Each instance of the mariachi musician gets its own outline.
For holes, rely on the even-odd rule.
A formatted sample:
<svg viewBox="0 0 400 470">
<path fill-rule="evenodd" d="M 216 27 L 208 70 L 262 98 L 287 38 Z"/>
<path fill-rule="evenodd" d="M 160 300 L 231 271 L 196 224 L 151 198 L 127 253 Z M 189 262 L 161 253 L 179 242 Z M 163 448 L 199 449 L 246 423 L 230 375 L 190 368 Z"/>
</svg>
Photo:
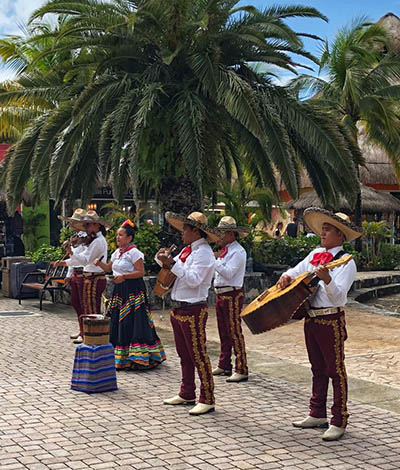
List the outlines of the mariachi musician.
<svg viewBox="0 0 400 470">
<path fill-rule="evenodd" d="M 82 276 L 78 278 L 77 282 L 81 293 L 82 307 L 82 314 L 79 319 L 80 329 L 80 336 L 73 343 L 81 343 L 83 339 L 83 323 L 82 316 L 88 315 L 99 314 L 101 307 L 101 296 L 106 287 L 106 278 L 103 269 L 93 264 L 96 259 L 107 259 L 107 243 L 104 236 L 106 228 L 112 227 L 110 223 L 101 219 L 95 211 L 89 210 L 83 218 L 81 223 L 84 230 L 94 240 L 79 253 L 73 251 L 71 247 L 67 247 L 66 250 L 70 258 L 58 264 L 70 267 L 76 267 L 83 266 Z"/>
<path fill-rule="evenodd" d="M 78 334 L 71 334 L 70 337 L 76 344 L 81 344 L 81 336 L 83 333 L 81 330 L 81 322 L 80 318 L 83 314 L 82 303 L 82 284 L 81 280 L 83 271 L 83 266 L 69 266 L 65 280 L 66 285 L 70 285 L 71 294 L 71 303 L 76 312 L 79 326 L 79 330 Z M 68 241 L 63 244 L 64 250 L 70 245 L 72 253 L 78 254 L 83 251 L 86 245 L 87 233 L 83 231 L 83 227 L 82 222 L 87 213 L 85 209 L 77 208 L 71 217 L 58 216 L 59 219 L 68 223 L 71 228 L 77 233 Z"/>
<path fill-rule="evenodd" d="M 303 420 L 292 423 L 295 427 L 304 428 L 313 428 L 328 427 L 321 439 L 327 441 L 339 440 L 345 432 L 349 415 L 347 409 L 347 378 L 344 361 L 344 342 L 347 337 L 344 308 L 347 301 L 347 294 L 356 277 L 356 266 L 353 260 L 330 271 L 323 265 L 344 255 L 343 243 L 351 241 L 361 236 L 361 229 L 353 225 L 347 215 L 340 213 L 334 214 L 326 210 L 318 208 L 310 208 L 304 211 L 304 221 L 310 227 L 312 231 L 320 236 L 322 248 L 315 249 L 302 261 L 298 265 L 284 273 L 278 282 L 278 286 L 283 288 L 289 285 L 293 278 L 306 271 L 315 271 L 316 276 L 320 279 L 317 290 L 310 303 L 311 308 L 306 315 L 304 327 L 306 345 L 312 371 L 312 395 L 310 401 L 310 415 Z M 332 417 L 328 426 L 326 409 L 329 378 L 332 378 L 333 392 L 333 405 L 331 409 Z"/>
<path fill-rule="evenodd" d="M 243 227 L 238 227 L 234 218 L 229 216 L 223 216 L 220 221 L 217 228 L 223 236 L 218 243 L 222 248 L 217 254 L 215 265 L 215 273 L 214 286 L 216 294 L 216 314 L 221 347 L 218 365 L 213 371 L 213 375 L 228 375 L 227 382 L 242 382 L 248 380 L 248 371 L 244 337 L 242 330 L 240 313 L 242 309 L 244 297 L 242 289 L 246 267 L 247 253 L 238 240 L 249 235 L 250 229 Z M 232 347 L 235 355 L 235 367 L 233 375 L 231 359 Z"/>
<path fill-rule="evenodd" d="M 157 257 L 162 263 L 164 268 L 171 270 L 177 277 L 172 288 L 171 297 L 173 304 L 171 319 L 177 352 L 181 360 L 182 380 L 179 394 L 163 401 L 167 405 L 174 405 L 195 404 L 195 367 L 201 381 L 199 403 L 188 412 L 192 415 L 200 415 L 214 411 L 215 406 L 214 393 L 214 384 L 210 360 L 206 348 L 206 323 L 208 316 L 207 298 L 215 267 L 215 257 L 208 241 L 217 241 L 219 237 L 215 231 L 207 226 L 207 217 L 199 212 L 193 212 L 187 217 L 169 212 L 164 216 L 168 222 L 182 233 L 182 240 L 186 246 L 176 257 L 172 258 L 162 250 L 157 253 Z"/>
</svg>

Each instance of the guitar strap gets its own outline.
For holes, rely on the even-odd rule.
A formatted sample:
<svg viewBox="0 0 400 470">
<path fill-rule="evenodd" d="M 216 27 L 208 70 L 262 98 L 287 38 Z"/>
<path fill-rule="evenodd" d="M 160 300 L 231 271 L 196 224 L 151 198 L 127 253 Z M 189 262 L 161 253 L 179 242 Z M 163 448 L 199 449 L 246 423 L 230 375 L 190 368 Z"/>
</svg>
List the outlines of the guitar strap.
<svg viewBox="0 0 400 470">
<path fill-rule="evenodd" d="M 345 253 L 345 251 L 344 250 L 340 250 L 333 258 L 330 262 L 336 261 L 337 260 L 342 257 Z M 320 279 L 317 277 L 316 277 L 308 284 L 312 287 L 314 287 L 319 283 Z M 318 288 L 314 291 L 313 295 L 314 297 Z"/>
<path fill-rule="evenodd" d="M 316 275 L 309 284 L 310 287 L 314 287 L 315 288 L 313 292 L 309 298 L 308 299 L 306 304 L 306 308 L 308 311 L 311 307 L 311 303 L 312 301 L 315 297 L 317 293 L 320 286 L 318 284 L 320 280 Z M 340 258 L 345 254 L 345 250 L 340 250 L 333 258 L 331 261 L 332 262 L 339 259 Z"/>
</svg>

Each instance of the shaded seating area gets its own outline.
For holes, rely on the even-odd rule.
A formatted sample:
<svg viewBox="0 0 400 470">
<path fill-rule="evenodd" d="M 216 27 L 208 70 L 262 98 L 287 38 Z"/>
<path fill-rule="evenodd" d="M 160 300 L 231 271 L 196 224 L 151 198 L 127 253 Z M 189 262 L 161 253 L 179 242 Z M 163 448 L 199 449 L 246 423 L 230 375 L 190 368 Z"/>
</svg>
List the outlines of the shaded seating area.
<svg viewBox="0 0 400 470">
<path fill-rule="evenodd" d="M 49 262 L 45 271 L 39 270 L 32 272 L 26 274 L 21 283 L 18 297 L 19 303 L 21 306 L 22 293 L 25 287 L 26 288 L 37 290 L 39 294 L 39 307 L 42 311 L 42 304 L 44 295 L 46 291 L 50 293 L 53 304 L 55 301 L 54 291 L 69 291 L 65 284 L 65 278 L 67 274 L 68 267 L 58 266 L 56 262 Z M 28 282 L 31 277 L 36 277 L 35 282 Z"/>
</svg>

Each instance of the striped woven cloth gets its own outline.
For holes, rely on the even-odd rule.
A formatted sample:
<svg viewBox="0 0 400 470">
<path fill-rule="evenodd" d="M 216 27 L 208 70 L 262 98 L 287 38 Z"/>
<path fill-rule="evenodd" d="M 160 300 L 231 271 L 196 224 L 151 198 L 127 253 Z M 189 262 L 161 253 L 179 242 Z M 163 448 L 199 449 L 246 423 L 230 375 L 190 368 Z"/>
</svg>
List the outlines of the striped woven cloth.
<svg viewBox="0 0 400 470">
<path fill-rule="evenodd" d="M 112 391 L 117 389 L 114 349 L 112 344 L 93 346 L 82 344 L 76 348 L 71 385 L 71 389 L 88 393 Z"/>
</svg>

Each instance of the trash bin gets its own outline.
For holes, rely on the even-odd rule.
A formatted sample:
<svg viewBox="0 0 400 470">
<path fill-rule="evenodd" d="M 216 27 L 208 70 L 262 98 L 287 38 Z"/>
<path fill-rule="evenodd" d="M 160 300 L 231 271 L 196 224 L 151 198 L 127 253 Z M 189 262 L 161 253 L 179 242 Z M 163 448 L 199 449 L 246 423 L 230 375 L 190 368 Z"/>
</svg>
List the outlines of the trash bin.
<svg viewBox="0 0 400 470">
<path fill-rule="evenodd" d="M 13 263 L 10 268 L 10 282 L 11 298 L 18 298 L 21 284 L 26 274 L 28 273 L 37 271 L 36 263 L 31 262 L 22 262 L 17 263 Z M 34 298 L 38 297 L 38 290 L 25 287 L 24 288 L 20 298 Z M 43 275 L 38 273 L 36 276 L 30 276 L 26 282 L 38 282 Z"/>
<path fill-rule="evenodd" d="M 10 269 L 13 263 L 18 263 L 22 262 L 31 261 L 25 257 L 3 257 L 2 260 L 2 292 L 4 296 L 8 297 L 12 297 L 10 278 Z"/>
</svg>

